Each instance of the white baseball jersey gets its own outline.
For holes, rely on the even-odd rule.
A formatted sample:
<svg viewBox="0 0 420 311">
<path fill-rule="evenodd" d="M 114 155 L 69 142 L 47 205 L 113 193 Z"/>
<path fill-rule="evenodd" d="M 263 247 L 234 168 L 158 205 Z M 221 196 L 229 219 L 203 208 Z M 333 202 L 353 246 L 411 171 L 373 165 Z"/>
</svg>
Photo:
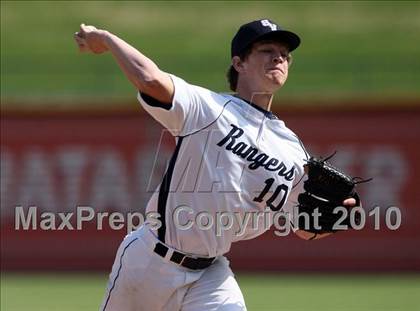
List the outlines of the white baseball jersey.
<svg viewBox="0 0 420 311">
<path fill-rule="evenodd" d="M 172 106 L 159 105 L 151 98 L 141 93 L 137 97 L 144 108 L 176 137 L 176 149 L 161 184 L 148 203 L 146 212 L 159 212 L 162 225 L 155 232 L 161 241 L 183 252 L 203 256 L 216 257 L 229 251 L 232 242 L 256 237 L 268 229 L 266 216 L 277 211 L 289 212 L 296 203 L 297 194 L 301 191 L 301 180 L 304 174 L 303 167 L 307 155 L 297 136 L 280 120 L 271 113 L 232 95 L 215 93 L 207 89 L 189 84 L 175 76 L 171 75 L 175 88 Z M 233 215 L 232 227 L 221 230 L 216 224 L 218 219 L 227 225 L 232 219 L 228 215 Z M 260 216 L 255 219 L 256 212 L 260 212 Z"/>
</svg>

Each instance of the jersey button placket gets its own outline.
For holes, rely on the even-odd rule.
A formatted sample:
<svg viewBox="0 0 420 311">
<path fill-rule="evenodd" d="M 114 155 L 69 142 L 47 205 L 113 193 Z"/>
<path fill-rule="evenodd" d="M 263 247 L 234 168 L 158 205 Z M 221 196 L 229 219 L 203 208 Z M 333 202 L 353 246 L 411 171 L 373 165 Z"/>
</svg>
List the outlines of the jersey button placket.
<svg viewBox="0 0 420 311">
<path fill-rule="evenodd" d="M 261 120 L 260 124 L 256 141 L 257 146 L 260 147 L 260 144 L 263 140 L 264 142 L 264 133 L 265 123 L 267 119 L 264 115 Z"/>
</svg>

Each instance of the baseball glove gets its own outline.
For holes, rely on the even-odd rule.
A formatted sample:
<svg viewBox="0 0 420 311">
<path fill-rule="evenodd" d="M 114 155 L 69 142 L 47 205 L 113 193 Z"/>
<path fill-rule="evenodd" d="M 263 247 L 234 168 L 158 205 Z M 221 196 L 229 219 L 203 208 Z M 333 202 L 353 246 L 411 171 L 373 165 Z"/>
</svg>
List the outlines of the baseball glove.
<svg viewBox="0 0 420 311">
<path fill-rule="evenodd" d="M 298 195 L 299 228 L 312 233 L 332 233 L 341 230 L 339 228 L 352 228 L 352 223 L 350 220 L 351 212 L 344 213 L 333 209 L 339 206 L 343 206 L 343 200 L 353 197 L 356 201 L 356 206 L 360 206 L 360 199 L 355 190 L 355 185 L 359 183 L 366 182 L 371 180 L 362 180 L 358 177 L 352 177 L 344 173 L 327 162 L 335 153 L 325 159 L 312 157 L 308 160 L 304 167 L 307 175 L 307 179 L 304 183 L 304 192 Z M 360 212 L 355 212 L 352 216 L 354 219 L 353 224 L 360 225 Z M 317 224 L 312 213 L 318 208 Z M 302 213 L 306 214 L 310 217 L 302 216 Z"/>
</svg>

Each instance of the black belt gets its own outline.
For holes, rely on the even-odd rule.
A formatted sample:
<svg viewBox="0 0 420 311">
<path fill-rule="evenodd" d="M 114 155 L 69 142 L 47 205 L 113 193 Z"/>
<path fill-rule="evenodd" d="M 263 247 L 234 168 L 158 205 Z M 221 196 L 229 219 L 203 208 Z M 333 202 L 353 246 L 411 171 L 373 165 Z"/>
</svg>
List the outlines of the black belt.
<svg viewBox="0 0 420 311">
<path fill-rule="evenodd" d="M 173 262 L 189 269 L 194 270 L 199 270 L 204 269 L 210 266 L 214 261 L 216 257 L 210 258 L 191 257 L 179 252 L 174 251 L 170 259 Z M 162 243 L 158 242 L 153 251 L 162 257 L 165 257 L 169 249 L 169 248 Z"/>
</svg>

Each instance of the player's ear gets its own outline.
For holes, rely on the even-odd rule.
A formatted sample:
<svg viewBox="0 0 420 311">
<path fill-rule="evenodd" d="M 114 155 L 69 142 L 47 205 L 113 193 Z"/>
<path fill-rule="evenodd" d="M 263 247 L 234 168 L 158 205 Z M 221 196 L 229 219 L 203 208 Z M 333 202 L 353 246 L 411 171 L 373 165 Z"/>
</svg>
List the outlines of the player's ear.
<svg viewBox="0 0 420 311">
<path fill-rule="evenodd" d="M 244 63 L 239 56 L 234 56 L 232 59 L 232 65 L 234 68 L 238 73 L 243 71 L 244 69 Z"/>
</svg>

